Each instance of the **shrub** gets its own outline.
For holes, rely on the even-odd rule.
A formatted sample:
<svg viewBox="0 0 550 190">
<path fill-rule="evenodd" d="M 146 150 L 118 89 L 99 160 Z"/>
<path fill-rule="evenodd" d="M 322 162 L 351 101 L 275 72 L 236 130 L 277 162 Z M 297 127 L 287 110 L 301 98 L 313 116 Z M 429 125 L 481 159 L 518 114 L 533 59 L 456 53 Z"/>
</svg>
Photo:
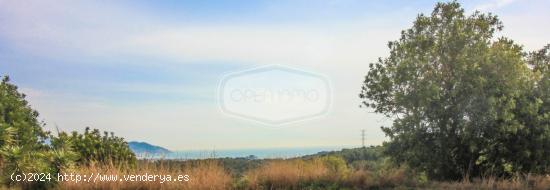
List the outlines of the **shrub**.
<svg viewBox="0 0 550 190">
<path fill-rule="evenodd" d="M 104 164 L 112 164 L 127 167 L 134 167 L 136 163 L 136 156 L 130 149 L 127 143 L 123 138 L 115 136 L 114 133 L 103 132 L 103 137 L 98 129 L 89 130 L 91 129 L 87 126 L 83 134 L 80 134 L 74 130 L 70 135 L 64 132 L 60 132 L 57 137 L 52 137 L 51 143 L 53 148 L 58 149 L 62 148 L 66 150 L 72 150 L 78 154 L 77 164 L 84 165 L 89 165 L 92 161 Z"/>
</svg>

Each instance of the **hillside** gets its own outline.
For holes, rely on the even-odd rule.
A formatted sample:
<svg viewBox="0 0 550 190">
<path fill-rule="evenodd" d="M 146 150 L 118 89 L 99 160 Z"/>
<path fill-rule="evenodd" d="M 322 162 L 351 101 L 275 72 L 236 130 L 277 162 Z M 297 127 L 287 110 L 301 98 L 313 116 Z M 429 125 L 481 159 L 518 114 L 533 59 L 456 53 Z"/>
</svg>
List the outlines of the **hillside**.
<svg viewBox="0 0 550 190">
<path fill-rule="evenodd" d="M 165 148 L 159 146 L 148 144 L 150 143 L 142 142 L 141 142 L 132 141 L 128 142 L 128 145 L 133 152 L 137 155 L 152 154 L 158 155 L 159 154 L 166 154 L 171 153 L 171 151 Z"/>
</svg>

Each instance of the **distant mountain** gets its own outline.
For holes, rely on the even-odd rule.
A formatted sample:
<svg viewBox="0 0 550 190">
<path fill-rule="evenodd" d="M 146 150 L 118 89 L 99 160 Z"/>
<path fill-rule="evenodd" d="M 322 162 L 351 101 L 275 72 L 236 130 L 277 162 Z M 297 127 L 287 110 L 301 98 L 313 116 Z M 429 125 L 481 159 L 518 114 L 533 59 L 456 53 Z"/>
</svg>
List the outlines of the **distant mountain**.
<svg viewBox="0 0 550 190">
<path fill-rule="evenodd" d="M 153 155 L 166 154 L 171 153 L 171 151 L 167 149 L 162 147 L 149 144 L 150 143 L 132 141 L 128 142 L 129 147 L 137 156 L 147 154 Z"/>
</svg>

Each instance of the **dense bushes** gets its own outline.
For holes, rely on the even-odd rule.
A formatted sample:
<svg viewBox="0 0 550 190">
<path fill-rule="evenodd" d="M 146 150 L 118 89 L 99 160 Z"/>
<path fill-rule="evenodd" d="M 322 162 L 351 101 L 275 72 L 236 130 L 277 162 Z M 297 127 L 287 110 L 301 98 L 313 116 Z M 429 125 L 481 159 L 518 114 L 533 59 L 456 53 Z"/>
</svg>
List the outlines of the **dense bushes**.
<svg viewBox="0 0 550 190">
<path fill-rule="evenodd" d="M 25 95 L 17 91 L 17 87 L 9 82 L 9 77 L 4 77 L 0 85 L 0 169 L 1 173 L 0 180 L 1 184 L 13 185 L 16 183 L 9 178 L 12 173 L 20 174 L 24 172 L 27 173 L 49 173 L 54 175 L 63 170 L 71 168 L 76 165 L 86 165 L 92 162 L 100 162 L 103 164 L 110 164 L 123 167 L 135 165 L 136 160 L 135 155 L 131 152 L 126 143 L 123 139 L 107 133 L 101 136 L 99 130 L 90 131 L 88 127 L 83 135 L 74 132 L 69 135 L 63 131 L 56 136 L 51 135 L 48 131 L 43 130 L 43 124 L 38 121 L 38 113 L 30 107 L 25 99 Z M 31 182 L 21 183 L 23 188 L 36 188 L 48 186 L 48 183 L 40 182 Z"/>
<path fill-rule="evenodd" d="M 85 132 L 81 135 L 75 131 L 69 135 L 64 132 L 60 132 L 58 136 L 52 138 L 51 144 L 54 149 L 65 147 L 68 147 L 80 155 L 76 162 L 80 164 L 88 165 L 92 162 L 98 162 L 101 164 L 113 164 L 117 165 L 122 164 L 127 164 L 131 166 L 135 164 L 136 158 L 133 152 L 129 148 L 127 143 L 123 138 L 117 137 L 112 133 L 104 132 L 103 137 L 100 132 L 100 131 L 96 129 L 92 130 L 88 127 L 86 127 Z"/>
</svg>

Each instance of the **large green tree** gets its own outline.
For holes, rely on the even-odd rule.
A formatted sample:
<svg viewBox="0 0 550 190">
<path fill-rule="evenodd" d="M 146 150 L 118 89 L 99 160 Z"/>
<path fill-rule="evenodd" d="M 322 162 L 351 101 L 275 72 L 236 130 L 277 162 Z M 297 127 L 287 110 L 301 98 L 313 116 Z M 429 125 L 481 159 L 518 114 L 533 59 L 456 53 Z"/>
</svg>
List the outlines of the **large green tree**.
<svg viewBox="0 0 550 190">
<path fill-rule="evenodd" d="M 44 153 L 48 148 L 44 142 L 48 136 L 48 132 L 42 129 L 43 124 L 38 121 L 38 112 L 32 109 L 25 99 L 25 95 L 19 92 L 17 87 L 9 82 L 9 77 L 3 77 L 0 86 L 0 174 L 0 182 L 10 184 L 16 183 L 8 178 L 14 172 L 49 172 L 49 165 Z M 26 184 L 30 186 L 35 184 Z"/>
<path fill-rule="evenodd" d="M 502 24 L 495 15 L 476 12 L 467 16 L 457 2 L 437 3 L 431 15 L 419 14 L 411 28 L 402 31 L 400 39 L 389 42 L 390 56 L 371 64 L 360 94 L 364 106 L 373 108 L 375 112 L 394 118 L 393 126 L 381 128 L 391 140 L 388 144 L 387 152 L 397 163 L 405 163 L 435 179 L 458 179 L 469 176 L 492 175 L 504 176 L 517 172 L 532 172 L 543 173 L 548 171 L 550 157 L 548 115 L 548 52 L 537 52 L 526 58 L 521 46 L 506 38 L 494 39 L 494 33 L 502 29 Z M 533 66 L 529 66 L 526 62 L 531 62 Z"/>
<path fill-rule="evenodd" d="M 43 130 L 42 125 L 37 119 L 38 113 L 30 107 L 25 99 L 25 95 L 19 92 L 16 86 L 10 83 L 8 77 L 3 77 L 0 86 L 0 147 L 7 146 L 19 146 L 24 149 L 38 149 L 44 147 L 43 142 L 48 136 L 47 132 Z"/>
</svg>

